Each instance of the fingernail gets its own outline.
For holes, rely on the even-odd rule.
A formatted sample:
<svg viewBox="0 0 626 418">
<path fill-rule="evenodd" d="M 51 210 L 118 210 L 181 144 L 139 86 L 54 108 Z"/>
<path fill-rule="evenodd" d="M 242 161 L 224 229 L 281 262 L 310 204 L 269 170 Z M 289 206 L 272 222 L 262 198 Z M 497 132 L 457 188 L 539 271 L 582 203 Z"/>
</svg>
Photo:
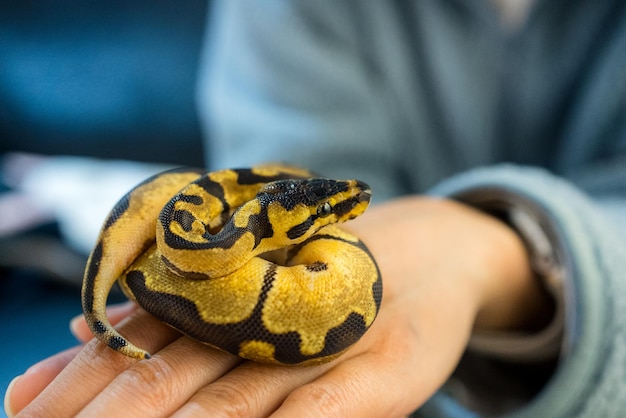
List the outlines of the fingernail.
<svg viewBox="0 0 626 418">
<path fill-rule="evenodd" d="M 69 323 L 70 332 L 71 332 L 73 336 L 77 337 L 78 336 L 77 332 L 78 324 L 81 320 L 84 320 L 84 315 L 80 314 L 71 319 Z"/>
<path fill-rule="evenodd" d="M 9 384 L 6 390 L 4 400 L 4 408 L 6 415 L 10 418 L 14 418 L 15 414 L 12 409 L 10 402 L 10 398 L 11 392 L 14 386 L 17 381 L 21 376 L 21 375 L 14 378 L 13 379 Z"/>
</svg>

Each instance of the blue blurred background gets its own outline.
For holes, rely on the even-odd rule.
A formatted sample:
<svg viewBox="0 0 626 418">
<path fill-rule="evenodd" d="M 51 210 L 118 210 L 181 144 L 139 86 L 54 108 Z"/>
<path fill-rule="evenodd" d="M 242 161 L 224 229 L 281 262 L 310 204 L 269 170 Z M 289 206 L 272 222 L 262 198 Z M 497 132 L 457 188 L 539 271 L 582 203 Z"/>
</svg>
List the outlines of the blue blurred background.
<svg viewBox="0 0 626 418">
<path fill-rule="evenodd" d="M 208 8 L 205 1 L 138 0 L 134 1 L 4 0 L 0 5 L 0 159 L 6 159 L 18 151 L 48 156 L 66 155 L 195 166 L 203 166 L 201 139 L 194 98 L 196 79 Z M 80 277 L 86 254 L 66 246 L 53 215 L 0 233 L 0 387 L 2 394 L 11 379 L 39 360 L 76 343 L 68 329 L 68 321 L 80 311 Z M 0 178 L 0 225 L 10 223 L 10 213 L 26 213 L 13 197 L 21 193 L 6 174 Z"/>
</svg>

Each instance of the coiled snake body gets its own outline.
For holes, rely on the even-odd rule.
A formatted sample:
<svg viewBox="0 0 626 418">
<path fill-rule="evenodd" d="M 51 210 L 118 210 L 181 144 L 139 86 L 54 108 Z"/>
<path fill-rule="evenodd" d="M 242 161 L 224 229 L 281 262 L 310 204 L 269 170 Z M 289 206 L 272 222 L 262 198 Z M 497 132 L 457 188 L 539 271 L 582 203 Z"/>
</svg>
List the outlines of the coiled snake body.
<svg viewBox="0 0 626 418">
<path fill-rule="evenodd" d="M 382 296 L 382 281 L 375 262 L 362 242 L 333 225 L 359 216 L 369 204 L 371 193 L 367 185 L 356 180 L 342 181 L 313 177 L 309 171 L 283 166 L 264 166 L 248 169 L 226 170 L 207 173 L 191 169 L 177 169 L 154 176 L 134 188 L 116 204 L 106 220 L 86 268 L 82 292 L 83 311 L 88 324 L 96 337 L 115 350 L 134 358 L 148 358 L 150 354 L 126 340 L 109 323 L 105 310 L 108 295 L 117 278 L 126 295 L 155 317 L 194 339 L 251 360 L 281 364 L 317 363 L 332 359 L 356 342 L 374 321 Z"/>
</svg>

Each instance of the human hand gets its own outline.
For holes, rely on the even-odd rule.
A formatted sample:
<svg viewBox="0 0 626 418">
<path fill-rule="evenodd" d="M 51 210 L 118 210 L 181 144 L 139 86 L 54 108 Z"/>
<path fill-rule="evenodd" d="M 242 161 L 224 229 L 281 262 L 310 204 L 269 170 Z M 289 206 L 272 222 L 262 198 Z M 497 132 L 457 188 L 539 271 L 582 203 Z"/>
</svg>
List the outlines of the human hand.
<svg viewBox="0 0 626 418">
<path fill-rule="evenodd" d="M 364 337 L 341 357 L 327 364 L 305 367 L 272 366 L 246 361 L 181 336 L 143 311 L 128 306 L 110 314 L 113 323 L 125 318 L 119 326 L 121 334 L 155 354 L 151 360 L 138 361 L 126 358 L 93 339 L 81 349 L 73 349 L 48 359 L 32 368 L 15 382 L 6 399 L 12 410 L 27 416 L 59 416 L 76 415 L 157 416 L 175 414 L 179 416 L 256 417 L 400 416 L 411 412 L 428 399 L 449 377 L 463 352 L 473 328 L 490 329 L 520 328 L 536 322 L 535 314 L 546 300 L 531 273 L 523 245 L 515 233 L 497 220 L 463 205 L 446 200 L 412 197 L 371 208 L 366 215 L 345 225 L 367 244 L 379 264 L 384 282 L 384 294 L 379 316 Z M 75 333 L 82 339 L 89 338 L 85 323 L 75 323 Z"/>
</svg>

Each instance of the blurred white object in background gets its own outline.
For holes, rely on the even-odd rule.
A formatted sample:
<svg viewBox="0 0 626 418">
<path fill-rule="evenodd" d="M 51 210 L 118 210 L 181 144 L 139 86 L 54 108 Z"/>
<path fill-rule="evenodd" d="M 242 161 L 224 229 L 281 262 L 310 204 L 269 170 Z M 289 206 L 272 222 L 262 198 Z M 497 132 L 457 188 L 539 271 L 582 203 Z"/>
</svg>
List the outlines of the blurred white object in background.
<svg viewBox="0 0 626 418">
<path fill-rule="evenodd" d="M 93 247 L 100 229 L 105 218 L 115 203 L 130 189 L 150 176 L 172 167 L 167 165 L 143 163 L 120 160 L 100 160 L 82 157 L 58 156 L 51 157 L 17 153 L 5 155 L 0 168 L 4 182 L 14 190 L 0 196 L 0 236 L 10 235 L 55 219 L 67 244 L 82 254 L 88 254 Z"/>
</svg>

